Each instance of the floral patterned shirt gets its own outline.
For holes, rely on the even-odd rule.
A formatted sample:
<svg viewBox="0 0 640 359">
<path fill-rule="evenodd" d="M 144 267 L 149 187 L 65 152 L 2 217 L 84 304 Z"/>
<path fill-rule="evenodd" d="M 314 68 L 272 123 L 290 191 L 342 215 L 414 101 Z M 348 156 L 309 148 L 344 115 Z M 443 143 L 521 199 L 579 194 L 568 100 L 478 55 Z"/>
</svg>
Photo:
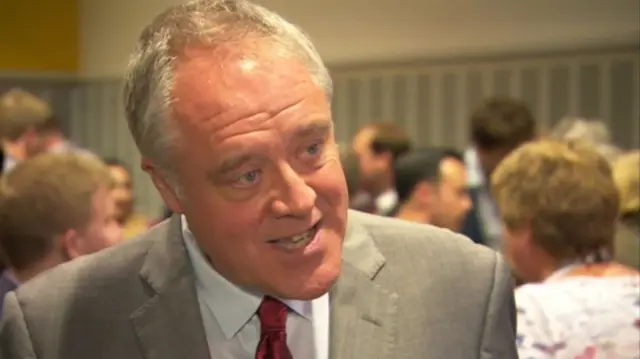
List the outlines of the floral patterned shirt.
<svg viewBox="0 0 640 359">
<path fill-rule="evenodd" d="M 517 345 L 520 359 L 640 359 L 640 276 L 608 277 L 580 277 L 576 276 L 540 283 L 521 286 L 516 291 L 516 302 L 518 321 Z"/>
</svg>

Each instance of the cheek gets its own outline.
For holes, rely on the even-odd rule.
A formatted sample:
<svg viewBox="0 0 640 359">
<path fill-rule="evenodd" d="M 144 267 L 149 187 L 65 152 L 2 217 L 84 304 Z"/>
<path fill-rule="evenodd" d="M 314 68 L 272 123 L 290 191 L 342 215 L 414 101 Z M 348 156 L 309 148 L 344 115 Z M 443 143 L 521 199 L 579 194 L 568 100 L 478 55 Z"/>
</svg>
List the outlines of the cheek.
<svg viewBox="0 0 640 359">
<path fill-rule="evenodd" d="M 347 196 L 347 186 L 343 171 L 340 165 L 337 161 L 332 161 L 315 173 L 307 178 L 307 184 L 314 189 L 319 200 L 328 204 L 333 207 L 346 207 L 348 201 Z"/>
<path fill-rule="evenodd" d="M 199 222 L 194 224 L 208 232 L 213 232 L 223 234 L 228 230 L 237 233 L 239 229 L 243 229 L 256 228 L 260 223 L 260 217 L 262 216 L 264 203 L 258 197 L 243 201 L 236 201 L 225 199 L 217 192 L 221 191 L 212 186 L 208 186 L 198 191 L 191 191 L 184 196 L 190 200 L 183 202 L 184 212 L 191 220 Z"/>
</svg>

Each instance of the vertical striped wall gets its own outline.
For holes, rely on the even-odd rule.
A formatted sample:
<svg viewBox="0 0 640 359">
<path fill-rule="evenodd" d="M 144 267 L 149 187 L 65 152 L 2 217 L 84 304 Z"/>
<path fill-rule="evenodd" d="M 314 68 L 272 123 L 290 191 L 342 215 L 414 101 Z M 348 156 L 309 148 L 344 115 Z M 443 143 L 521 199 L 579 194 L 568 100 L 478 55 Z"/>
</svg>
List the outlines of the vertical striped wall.
<svg viewBox="0 0 640 359">
<path fill-rule="evenodd" d="M 472 109 L 483 99 L 490 96 L 511 96 L 523 99 L 531 107 L 543 129 L 551 127 L 564 115 L 577 115 L 592 118 L 600 118 L 609 123 L 616 143 L 627 148 L 640 146 L 639 132 L 640 112 L 639 70 L 640 56 L 637 48 L 596 54 L 579 54 L 462 62 L 358 69 L 333 69 L 335 92 L 333 108 L 339 142 L 347 142 L 359 127 L 370 121 L 389 121 L 405 127 L 417 145 L 447 145 L 460 148 L 468 142 L 467 120 Z"/>
<path fill-rule="evenodd" d="M 129 132 L 124 115 L 124 107 L 121 95 L 122 85 L 120 80 L 103 80 L 84 83 L 74 89 L 70 96 L 72 112 L 69 129 L 70 136 L 80 145 L 91 148 L 104 157 L 114 157 L 127 164 L 132 172 L 136 198 L 137 209 L 151 216 L 160 216 L 164 205 L 148 177 L 140 168 L 140 155 Z"/>
<path fill-rule="evenodd" d="M 346 69 L 334 68 L 332 72 L 335 85 L 333 109 L 338 141 L 346 144 L 360 126 L 372 120 L 392 121 L 404 127 L 418 145 L 446 145 L 462 148 L 467 142 L 467 119 L 472 108 L 485 97 L 496 95 L 507 95 L 521 98 L 531 106 L 543 128 L 549 128 L 564 115 L 577 115 L 593 118 L 601 118 L 609 124 L 617 144 L 629 148 L 640 148 L 640 55 L 636 47 L 625 50 L 550 56 L 534 56 L 489 60 L 476 60 L 420 64 L 409 66 L 362 67 Z M 52 101 L 57 112 L 69 120 L 65 125 L 72 139 L 104 156 L 115 156 L 126 162 L 133 170 L 139 210 L 155 216 L 161 211 L 162 203 L 148 178 L 139 168 L 140 158 L 127 129 L 120 97 L 121 85 L 120 80 L 87 81 L 73 84 L 68 82 L 51 80 L 35 81 L 3 80 L 0 76 L 0 91 L 14 84 L 24 86 Z"/>
</svg>

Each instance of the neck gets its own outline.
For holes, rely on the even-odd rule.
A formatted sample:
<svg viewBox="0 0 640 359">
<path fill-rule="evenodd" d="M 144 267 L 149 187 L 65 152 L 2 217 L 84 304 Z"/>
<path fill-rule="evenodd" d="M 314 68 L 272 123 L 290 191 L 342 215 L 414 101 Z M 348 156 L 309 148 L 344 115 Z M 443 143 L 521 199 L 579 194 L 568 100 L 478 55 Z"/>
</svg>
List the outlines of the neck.
<svg viewBox="0 0 640 359">
<path fill-rule="evenodd" d="M 558 270 L 565 266 L 541 249 L 536 248 L 528 252 L 528 258 L 522 262 L 523 266 L 523 270 L 520 274 L 522 280 L 526 283 L 536 283 L 543 282 L 553 275 Z"/>
<path fill-rule="evenodd" d="M 429 212 L 425 209 L 419 207 L 408 202 L 408 203 L 402 205 L 397 213 L 396 218 L 420 223 L 427 224 L 431 222 L 431 217 Z"/>
<path fill-rule="evenodd" d="M 390 174 L 386 174 L 382 175 L 377 182 L 373 187 L 371 191 L 371 195 L 375 198 L 382 194 L 391 189 L 393 189 L 394 185 L 393 181 Z"/>
<path fill-rule="evenodd" d="M 23 283 L 33 278 L 41 273 L 46 271 L 64 262 L 59 256 L 55 255 L 50 255 L 41 261 L 37 263 L 20 270 L 13 268 L 10 269 L 10 272 L 15 279 L 20 283 Z"/>
<path fill-rule="evenodd" d="M 579 265 L 567 273 L 567 276 L 576 276 L 599 277 L 613 277 L 634 275 L 638 275 L 640 273 L 635 269 L 613 262 L 607 263 L 599 263 Z"/>
<path fill-rule="evenodd" d="M 541 261 L 540 272 L 541 281 L 547 279 L 556 272 L 564 268 L 568 271 L 562 274 L 563 277 L 581 276 L 592 277 L 601 277 L 622 276 L 638 274 L 636 270 L 611 261 L 611 259 L 606 253 L 599 256 L 595 255 L 590 259 L 580 259 L 560 261 L 549 258 L 545 261 Z"/>
</svg>

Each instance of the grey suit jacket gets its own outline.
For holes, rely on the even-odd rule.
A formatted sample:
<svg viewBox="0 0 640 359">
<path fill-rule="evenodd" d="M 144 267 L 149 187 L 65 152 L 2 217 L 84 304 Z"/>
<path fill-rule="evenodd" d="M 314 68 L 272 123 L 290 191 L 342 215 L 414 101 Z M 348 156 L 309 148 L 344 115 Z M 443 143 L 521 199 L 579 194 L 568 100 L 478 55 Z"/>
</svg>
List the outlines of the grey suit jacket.
<svg viewBox="0 0 640 359">
<path fill-rule="evenodd" d="M 515 318 L 512 287 L 508 269 L 496 253 L 446 230 L 350 211 L 341 276 L 330 292 L 331 317 L 330 342 L 330 359 L 474 359 L 517 359 L 515 345 Z M 194 284 L 194 274 L 181 238 L 179 217 L 175 217 L 152 229 L 139 239 L 63 265 L 31 281 L 6 297 L 4 317 L 0 330 L 0 359 L 208 359 L 209 355 Z"/>
</svg>

